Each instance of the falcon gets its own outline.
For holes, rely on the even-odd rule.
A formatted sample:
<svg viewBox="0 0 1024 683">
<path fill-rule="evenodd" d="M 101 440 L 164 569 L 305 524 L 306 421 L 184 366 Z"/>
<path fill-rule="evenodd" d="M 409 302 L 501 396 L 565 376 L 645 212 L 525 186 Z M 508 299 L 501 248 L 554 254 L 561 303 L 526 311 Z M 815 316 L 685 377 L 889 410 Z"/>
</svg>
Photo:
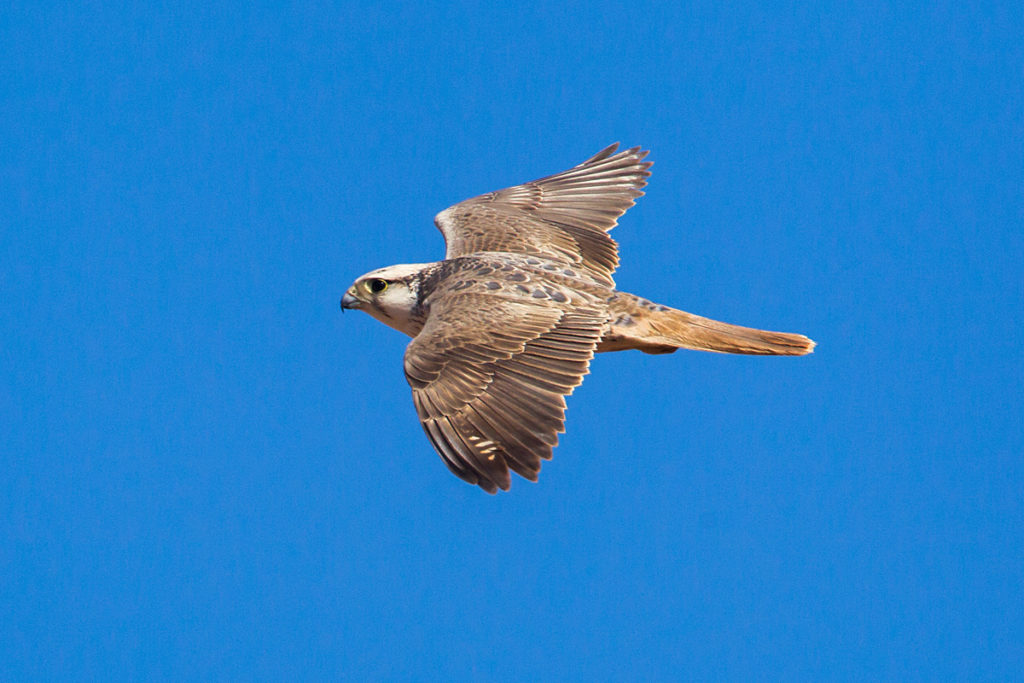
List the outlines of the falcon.
<svg viewBox="0 0 1024 683">
<path fill-rule="evenodd" d="M 645 187 L 651 164 L 639 146 L 619 152 L 615 143 L 577 166 L 548 177 L 465 200 L 439 213 L 434 219 L 446 242 L 445 260 L 429 263 L 395 265 L 369 272 L 356 280 L 341 299 L 341 308 L 363 310 L 381 322 L 412 337 L 404 356 L 404 370 L 423 430 L 449 469 L 458 477 L 491 493 L 510 488 L 510 470 L 533 482 L 564 431 L 565 399 L 581 382 L 595 353 L 636 349 L 649 354 L 671 353 L 681 348 L 734 354 L 803 355 L 811 352 L 816 344 L 805 336 L 743 327 L 708 319 L 617 290 L 612 276 L 619 262 L 616 243 L 608 234 Z"/>
</svg>

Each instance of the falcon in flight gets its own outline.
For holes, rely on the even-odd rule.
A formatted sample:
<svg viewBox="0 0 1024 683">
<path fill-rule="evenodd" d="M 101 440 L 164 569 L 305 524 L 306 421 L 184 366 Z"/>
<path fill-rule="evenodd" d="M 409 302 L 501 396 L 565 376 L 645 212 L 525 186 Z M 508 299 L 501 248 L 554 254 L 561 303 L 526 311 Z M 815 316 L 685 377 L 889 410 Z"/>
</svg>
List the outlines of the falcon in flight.
<svg viewBox="0 0 1024 683">
<path fill-rule="evenodd" d="M 617 243 L 607 234 L 643 191 L 651 164 L 638 146 L 618 153 L 616 143 L 575 167 L 542 179 L 465 200 L 439 213 L 434 220 L 447 242 L 445 260 L 432 263 L 395 265 L 370 272 L 357 279 L 342 297 L 341 309 L 358 309 L 413 338 L 404 356 L 404 370 L 423 429 L 451 472 L 490 493 L 510 488 L 510 470 L 535 482 L 543 459 L 549 459 L 564 428 L 565 399 L 582 380 L 595 353 L 633 349 L 653 354 L 671 353 L 680 348 L 738 354 L 803 355 L 811 352 L 816 344 L 805 336 L 740 327 L 677 310 L 616 289 L 612 276 L 618 264 Z"/>
</svg>

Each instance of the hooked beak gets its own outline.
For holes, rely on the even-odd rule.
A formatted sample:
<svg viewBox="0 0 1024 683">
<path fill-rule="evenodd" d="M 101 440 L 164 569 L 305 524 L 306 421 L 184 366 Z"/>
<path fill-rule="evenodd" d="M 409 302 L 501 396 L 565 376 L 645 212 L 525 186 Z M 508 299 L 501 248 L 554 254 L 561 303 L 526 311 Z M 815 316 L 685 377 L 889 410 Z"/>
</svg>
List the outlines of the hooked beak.
<svg viewBox="0 0 1024 683">
<path fill-rule="evenodd" d="M 350 292 L 346 292 L 341 300 L 340 306 L 343 311 L 346 309 L 358 309 L 361 305 L 362 302 L 358 299 Z"/>
</svg>

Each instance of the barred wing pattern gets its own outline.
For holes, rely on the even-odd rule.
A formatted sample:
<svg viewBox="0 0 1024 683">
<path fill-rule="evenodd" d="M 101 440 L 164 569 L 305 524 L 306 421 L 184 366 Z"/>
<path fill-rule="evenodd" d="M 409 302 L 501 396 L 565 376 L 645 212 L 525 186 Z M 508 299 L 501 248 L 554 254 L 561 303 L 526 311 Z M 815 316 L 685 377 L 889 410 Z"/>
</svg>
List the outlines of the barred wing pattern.
<svg viewBox="0 0 1024 683">
<path fill-rule="evenodd" d="M 423 331 L 409 344 L 405 356 L 405 372 L 424 431 L 451 471 L 461 478 L 492 493 L 510 488 L 510 470 L 536 482 L 542 459 L 548 459 L 564 428 L 565 398 L 583 380 L 604 327 L 607 315 L 595 309 L 581 308 L 571 310 L 539 306 L 477 294 L 449 294 L 435 301 Z"/>
<path fill-rule="evenodd" d="M 616 243 L 607 233 L 617 225 L 617 219 L 642 195 L 651 162 L 642 161 L 648 152 L 636 147 L 617 153 L 617 142 L 575 167 L 551 176 L 466 200 L 443 211 L 435 217 L 435 223 L 445 237 L 448 259 L 484 251 L 514 252 L 551 258 L 574 265 L 600 284 L 614 286 L 612 275 L 619 262 Z"/>
</svg>

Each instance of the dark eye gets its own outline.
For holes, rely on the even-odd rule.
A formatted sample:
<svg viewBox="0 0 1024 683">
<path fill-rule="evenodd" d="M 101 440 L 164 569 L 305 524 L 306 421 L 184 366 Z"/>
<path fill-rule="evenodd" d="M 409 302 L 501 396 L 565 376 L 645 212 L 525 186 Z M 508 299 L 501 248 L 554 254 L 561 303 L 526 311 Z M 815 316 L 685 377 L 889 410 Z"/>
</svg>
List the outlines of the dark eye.
<svg viewBox="0 0 1024 683">
<path fill-rule="evenodd" d="M 368 284 L 369 290 L 374 293 L 379 293 L 384 291 L 388 286 L 388 282 L 382 279 L 371 279 Z"/>
</svg>

